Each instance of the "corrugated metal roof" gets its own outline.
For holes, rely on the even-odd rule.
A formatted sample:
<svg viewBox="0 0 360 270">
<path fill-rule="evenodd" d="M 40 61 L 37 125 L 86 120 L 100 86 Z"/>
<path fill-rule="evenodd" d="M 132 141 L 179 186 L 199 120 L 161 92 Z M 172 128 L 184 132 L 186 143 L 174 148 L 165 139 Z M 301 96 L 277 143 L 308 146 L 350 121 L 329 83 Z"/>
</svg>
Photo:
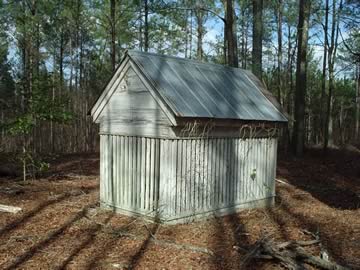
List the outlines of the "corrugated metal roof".
<svg viewBox="0 0 360 270">
<path fill-rule="evenodd" d="M 282 122 L 287 121 L 286 117 L 264 95 L 257 85 L 258 82 L 254 81 L 254 77 L 248 76 L 247 71 L 238 68 L 234 68 L 213 64 L 203 63 L 198 61 L 135 51 L 128 51 L 129 56 L 152 83 L 160 95 L 177 117 L 197 117 L 227 119 L 270 121 Z"/>
</svg>

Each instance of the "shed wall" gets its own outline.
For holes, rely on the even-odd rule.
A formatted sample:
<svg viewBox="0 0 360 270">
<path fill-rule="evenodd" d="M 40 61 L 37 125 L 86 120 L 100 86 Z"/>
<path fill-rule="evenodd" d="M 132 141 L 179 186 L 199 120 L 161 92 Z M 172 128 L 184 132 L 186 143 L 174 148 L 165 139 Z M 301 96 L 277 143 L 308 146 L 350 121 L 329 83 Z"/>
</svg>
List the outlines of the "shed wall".
<svg viewBox="0 0 360 270">
<path fill-rule="evenodd" d="M 160 139 L 112 135 L 101 135 L 101 177 L 100 198 L 103 204 L 114 207 L 121 212 L 141 214 L 152 217 L 156 215 L 161 219 L 167 221 L 200 215 L 213 211 L 230 208 L 275 197 L 274 185 L 276 162 L 277 138 L 250 138 L 246 139 L 234 138 L 178 139 Z"/>
<path fill-rule="evenodd" d="M 126 72 L 125 76 L 114 86 L 116 89 L 113 94 L 104 107 L 99 117 L 100 127 L 100 133 L 113 134 L 121 133 L 122 135 L 137 136 L 144 136 L 157 137 L 168 136 L 172 132 L 169 120 L 157 102 L 142 82 L 139 77 L 131 67 L 129 67 Z"/>
</svg>

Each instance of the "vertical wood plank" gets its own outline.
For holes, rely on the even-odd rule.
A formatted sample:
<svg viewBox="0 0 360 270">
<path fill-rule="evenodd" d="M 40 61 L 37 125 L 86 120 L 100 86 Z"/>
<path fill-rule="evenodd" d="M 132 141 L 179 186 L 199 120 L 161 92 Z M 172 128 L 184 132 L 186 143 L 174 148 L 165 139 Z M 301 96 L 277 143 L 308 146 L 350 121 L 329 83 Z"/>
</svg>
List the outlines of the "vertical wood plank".
<svg viewBox="0 0 360 270">
<path fill-rule="evenodd" d="M 126 191 L 127 197 L 127 206 L 131 211 L 132 189 L 132 171 L 131 173 L 132 167 L 132 146 L 131 137 L 127 137 L 127 163 L 126 161 L 127 169 L 126 181 L 127 187 L 127 193 Z"/>
<path fill-rule="evenodd" d="M 135 168 L 133 172 L 134 180 L 133 179 L 134 189 L 134 204 L 136 210 L 141 209 L 141 202 L 139 201 L 140 197 L 139 195 L 140 193 L 141 173 L 141 139 L 140 141 L 137 137 L 133 137 L 136 146 L 134 154 L 135 154 Z"/>
<path fill-rule="evenodd" d="M 167 155 L 168 157 L 167 148 L 167 144 L 165 139 L 161 139 L 160 142 L 161 155 L 160 156 L 160 174 L 159 193 L 159 204 L 160 210 L 163 214 L 166 202 L 165 196 L 166 192 L 166 187 L 167 167 Z"/>
<path fill-rule="evenodd" d="M 171 140 L 171 150 L 172 154 L 171 156 L 172 160 L 171 165 L 171 177 L 170 181 L 171 183 L 170 190 L 171 210 L 171 215 L 174 216 L 176 215 L 177 199 L 177 187 L 176 183 L 177 177 L 177 140 Z"/>
<path fill-rule="evenodd" d="M 146 166 L 145 168 L 146 156 L 146 151 L 145 138 L 143 137 L 138 137 L 137 139 L 139 142 L 140 147 L 138 149 L 138 155 L 139 165 L 137 173 L 140 176 L 138 180 L 138 185 L 137 189 L 138 191 L 138 205 L 139 209 L 143 210 L 145 207 L 145 172 Z"/>
<path fill-rule="evenodd" d="M 109 162 L 108 155 L 108 146 L 107 139 L 108 135 L 104 135 L 104 139 L 103 146 L 104 153 L 103 157 L 104 163 L 103 170 L 104 174 L 103 189 L 103 198 L 104 202 L 107 202 L 107 195 L 106 197 L 107 189 L 107 183 L 109 179 L 107 174 L 108 162 Z"/>
<path fill-rule="evenodd" d="M 104 156 L 105 152 L 104 145 L 104 135 L 100 135 L 100 201 L 104 201 L 104 192 L 103 194 L 104 188 L 104 183 L 105 179 L 104 170 L 105 159 Z"/>
<path fill-rule="evenodd" d="M 216 139 L 216 161 L 215 159 L 216 167 L 216 174 L 215 172 L 216 178 L 216 207 L 219 208 L 221 204 L 221 187 L 221 172 L 222 168 L 221 147 L 221 139 Z"/>
<path fill-rule="evenodd" d="M 203 179 L 202 184 L 203 188 L 202 197 L 202 208 L 203 210 L 207 209 L 208 201 L 209 186 L 208 169 L 208 149 L 208 139 L 206 138 L 207 139 L 203 139 L 203 145 L 202 143 L 203 152 L 202 156 L 203 172 Z"/>
<path fill-rule="evenodd" d="M 262 197 L 264 198 L 268 197 L 266 195 L 267 186 L 266 179 L 266 168 L 267 154 L 266 149 L 267 151 L 266 144 L 266 138 L 262 139 L 262 152 L 261 156 L 262 160 L 262 169 L 263 167 L 262 174 Z"/>
<path fill-rule="evenodd" d="M 249 168 L 249 164 L 250 160 L 249 155 L 249 148 L 248 139 L 245 139 L 244 142 L 244 160 L 245 158 L 244 165 L 244 194 L 243 198 L 245 201 L 249 199 L 249 177 L 248 179 L 249 172 L 248 174 Z"/>
<path fill-rule="evenodd" d="M 223 143 L 224 155 L 223 154 L 224 163 L 224 169 L 223 180 L 224 186 L 223 195 L 224 197 L 223 202 L 223 206 L 226 206 L 230 202 L 229 197 L 229 191 L 228 193 L 229 185 L 229 180 L 228 169 L 230 157 L 228 149 L 229 144 L 229 140 L 228 138 L 224 138 L 223 141 L 224 145 Z"/>
<path fill-rule="evenodd" d="M 238 176 L 237 178 L 238 170 L 238 163 L 239 165 L 238 156 L 238 141 L 237 137 L 232 139 L 233 143 L 233 147 L 232 152 L 233 153 L 232 174 L 233 192 L 232 190 L 233 198 L 233 202 L 235 205 L 237 201 L 238 185 Z"/>
<path fill-rule="evenodd" d="M 129 156 L 129 168 L 128 173 L 129 171 L 128 180 L 129 184 L 128 189 L 128 195 L 129 197 L 128 206 L 130 210 L 133 210 L 133 177 L 133 164 L 134 166 L 133 160 L 134 162 L 133 153 L 133 147 L 134 149 L 132 137 L 128 137 Z"/>
<path fill-rule="evenodd" d="M 112 191 L 113 205 L 117 206 L 117 201 L 118 191 L 117 186 L 118 188 L 118 166 L 117 161 L 118 163 L 118 152 L 117 137 L 119 136 L 113 136 L 112 138 L 113 150 L 113 154 L 112 152 L 113 158 L 113 182 Z"/>
<path fill-rule="evenodd" d="M 272 195 L 275 196 L 275 182 L 276 174 L 277 158 L 277 154 L 278 140 L 275 138 L 270 139 L 273 141 L 273 158 L 272 179 Z"/>
<path fill-rule="evenodd" d="M 123 136 L 119 136 L 119 147 L 120 151 L 119 162 L 119 182 L 120 180 L 119 187 L 119 197 L 120 195 L 119 202 L 120 206 L 123 206 L 124 202 L 124 179 L 123 175 L 124 171 L 124 159 L 125 155 L 124 150 L 124 138 Z"/>
<path fill-rule="evenodd" d="M 213 190 L 212 185 L 211 165 L 211 159 L 210 161 L 211 155 L 211 150 L 212 152 L 211 145 L 211 139 L 207 138 L 206 143 L 206 166 L 206 172 L 207 186 L 206 191 L 207 189 L 206 198 L 206 210 L 211 209 L 211 198 Z"/>
<path fill-rule="evenodd" d="M 108 137 L 108 154 L 109 162 L 107 170 L 108 172 L 108 179 L 107 184 L 108 182 L 107 189 L 107 195 L 108 200 L 110 199 L 111 204 L 113 203 L 112 200 L 112 193 L 113 175 L 113 152 L 112 141 L 112 137 L 110 134 Z"/>
<path fill-rule="evenodd" d="M 182 160 L 182 187 L 183 203 L 183 207 L 182 212 L 186 212 L 188 208 L 188 191 L 187 187 L 188 179 L 188 161 L 189 157 L 188 152 L 188 140 L 183 140 L 183 150 L 184 154 Z"/>
<path fill-rule="evenodd" d="M 154 139 L 153 145 L 154 159 L 154 168 L 153 185 L 154 189 L 152 194 L 153 202 L 153 208 L 152 206 L 153 212 L 154 210 L 157 216 L 158 212 L 158 206 L 159 202 L 158 201 L 159 193 L 158 188 L 159 176 L 159 172 L 158 168 L 159 164 L 158 157 L 159 159 L 158 153 L 160 150 L 160 146 L 158 143 L 158 139 Z"/>
<path fill-rule="evenodd" d="M 217 191 L 216 172 L 216 162 L 217 158 L 216 145 L 216 139 L 212 139 L 211 142 L 211 158 L 210 156 L 211 162 L 211 175 L 212 181 L 211 186 L 212 184 L 211 203 L 211 208 L 215 207 L 216 208 L 217 201 L 216 199 L 217 195 Z"/>
<path fill-rule="evenodd" d="M 148 211 L 149 209 L 149 200 L 150 180 L 150 146 L 151 146 L 149 138 L 144 138 L 144 143 L 145 147 L 144 152 L 144 192 L 143 197 L 144 203 L 143 207 L 144 211 Z"/>
<path fill-rule="evenodd" d="M 149 178 L 149 207 L 148 211 L 154 210 L 153 209 L 154 204 L 155 180 L 155 139 L 149 139 L 150 141 L 150 146 L 149 151 L 150 155 L 149 168 L 150 173 Z"/>
</svg>

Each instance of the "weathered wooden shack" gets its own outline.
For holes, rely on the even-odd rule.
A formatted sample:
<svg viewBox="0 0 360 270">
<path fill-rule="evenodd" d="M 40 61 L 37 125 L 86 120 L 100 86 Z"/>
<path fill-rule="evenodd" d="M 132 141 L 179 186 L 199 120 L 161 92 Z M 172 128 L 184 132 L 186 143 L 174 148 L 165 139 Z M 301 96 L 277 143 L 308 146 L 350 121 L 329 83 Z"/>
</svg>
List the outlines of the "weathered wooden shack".
<svg viewBox="0 0 360 270">
<path fill-rule="evenodd" d="M 275 175 L 277 151 L 277 139 L 279 128 L 287 121 L 273 96 L 251 72 L 241 69 L 148 53 L 127 51 L 116 72 L 91 110 L 92 119 L 100 125 L 100 195 L 101 205 L 127 215 L 140 215 L 165 222 L 182 222 L 213 214 L 219 215 L 228 214 L 242 208 L 268 206 L 273 205 L 275 193 Z"/>
</svg>

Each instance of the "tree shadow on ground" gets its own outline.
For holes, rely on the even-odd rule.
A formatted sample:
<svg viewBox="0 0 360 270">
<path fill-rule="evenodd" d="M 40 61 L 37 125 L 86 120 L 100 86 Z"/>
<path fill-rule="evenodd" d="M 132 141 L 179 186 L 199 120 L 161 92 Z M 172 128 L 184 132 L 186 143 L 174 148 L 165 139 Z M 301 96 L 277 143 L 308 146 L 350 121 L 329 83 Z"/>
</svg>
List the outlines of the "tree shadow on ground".
<svg viewBox="0 0 360 270">
<path fill-rule="evenodd" d="M 153 228 L 149 230 L 149 233 L 145 240 L 143 242 L 141 246 L 138 250 L 131 258 L 129 261 L 129 264 L 128 269 L 135 269 L 136 267 L 139 263 L 141 259 L 144 255 L 153 237 L 155 237 L 160 225 L 159 223 L 156 223 L 154 227 L 153 225 Z"/>
<path fill-rule="evenodd" d="M 97 234 L 102 228 L 103 226 L 108 224 L 115 214 L 116 213 L 111 213 L 105 220 L 103 224 L 96 224 L 88 231 L 87 232 L 87 239 L 80 244 L 79 246 L 74 249 L 71 253 L 56 269 L 61 270 L 66 269 L 67 265 L 84 249 L 92 244 Z"/>
<path fill-rule="evenodd" d="M 60 196 L 59 196 L 54 199 L 47 200 L 39 204 L 38 206 L 31 210 L 27 212 L 18 219 L 8 224 L 4 227 L 0 229 L 0 236 L 1 236 L 12 231 L 16 229 L 20 226 L 22 225 L 31 218 L 33 217 L 41 211 L 50 206 L 65 200 L 71 196 L 70 194 L 64 194 Z"/>
<path fill-rule="evenodd" d="M 62 233 L 74 223 L 85 216 L 86 213 L 88 208 L 94 206 L 94 204 L 85 207 L 79 212 L 69 219 L 61 226 L 57 229 L 49 233 L 45 238 L 34 245 L 32 246 L 26 251 L 21 255 L 17 256 L 9 266 L 4 267 L 4 269 L 8 270 L 12 269 L 16 269 L 22 264 L 33 257 L 37 252 L 48 245 L 52 242 L 56 240 Z"/>
<path fill-rule="evenodd" d="M 310 232 L 319 236 L 322 248 L 329 252 L 331 257 L 338 263 L 350 269 L 358 269 L 360 266 L 360 262 L 354 262 L 344 259 L 344 252 L 340 245 L 348 236 L 340 234 L 334 235 L 327 227 L 330 221 L 326 217 L 321 217 L 322 213 L 318 214 L 321 216 L 314 216 L 310 214 L 295 211 L 296 206 L 290 204 L 286 199 L 287 198 L 280 195 L 277 199 L 276 207 L 267 209 L 266 213 L 272 223 L 280 229 L 277 230 L 281 233 L 281 237 L 285 240 L 301 240 L 299 239 L 293 239 L 295 235 L 303 235 L 299 237 L 304 237 L 304 232 Z M 340 228 L 347 225 L 340 222 L 332 221 L 332 227 Z M 301 203 L 302 200 L 306 200 L 306 198 L 299 198 L 296 203 Z M 359 263 L 359 265 L 354 265 Z"/>
<path fill-rule="evenodd" d="M 316 198 L 330 207 L 339 209 L 354 210 L 360 208 L 360 177 L 357 177 L 357 170 L 360 170 L 360 154 L 335 151 L 335 150 L 328 152 L 328 156 L 325 156 L 319 152 L 321 150 L 309 150 L 303 159 L 297 159 L 288 156 L 281 158 L 278 167 L 278 177 L 286 179 L 292 185 L 309 193 Z"/>
</svg>

